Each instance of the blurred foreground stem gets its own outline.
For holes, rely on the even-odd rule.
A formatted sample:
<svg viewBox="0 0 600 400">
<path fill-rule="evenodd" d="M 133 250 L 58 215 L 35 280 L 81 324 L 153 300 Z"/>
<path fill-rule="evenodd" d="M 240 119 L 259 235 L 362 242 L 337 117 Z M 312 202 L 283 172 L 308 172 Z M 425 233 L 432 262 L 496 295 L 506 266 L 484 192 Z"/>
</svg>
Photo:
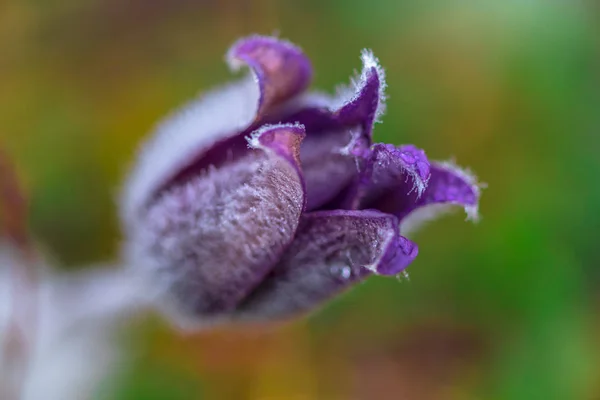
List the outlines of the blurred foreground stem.
<svg viewBox="0 0 600 400">
<path fill-rule="evenodd" d="M 33 351 L 37 321 L 37 276 L 36 265 L 40 265 L 29 235 L 27 222 L 28 204 L 24 193 L 18 179 L 14 166 L 6 153 L 0 148 L 0 233 L 16 251 L 14 261 L 9 265 L 1 266 L 10 269 L 9 274 L 11 282 L 11 289 L 8 328 L 2 344 L 2 358 L 1 363 L 7 366 L 9 373 L 4 374 L 0 388 L 3 398 L 8 400 L 19 399 L 23 388 L 29 356 Z"/>
</svg>

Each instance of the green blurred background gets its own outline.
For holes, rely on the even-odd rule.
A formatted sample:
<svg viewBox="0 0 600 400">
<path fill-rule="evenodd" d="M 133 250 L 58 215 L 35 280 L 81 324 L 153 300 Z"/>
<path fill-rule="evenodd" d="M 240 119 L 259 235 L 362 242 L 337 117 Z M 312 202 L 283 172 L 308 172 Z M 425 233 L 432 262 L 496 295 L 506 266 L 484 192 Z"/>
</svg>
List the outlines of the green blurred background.
<svg viewBox="0 0 600 400">
<path fill-rule="evenodd" d="M 481 1 L 451 0 L 336 0 L 330 1 L 218 0 L 10 0 L 0 3 L 0 139 L 17 160 L 32 197 L 32 229 L 67 268 L 117 255 L 120 239 L 114 199 L 137 145 L 158 119 L 202 90 L 231 79 L 222 56 L 233 40 L 248 33 L 277 33 L 301 45 L 312 59 L 316 72 L 314 87 L 331 90 L 360 68 L 359 50 L 371 47 L 386 69 L 389 87 L 388 112 L 374 134 L 377 141 L 417 144 L 433 159 L 455 158 L 489 184 L 481 202 L 482 222 L 472 226 L 458 214 L 428 225 L 416 238 L 422 252 L 410 269 L 410 281 L 372 278 L 310 318 L 284 327 L 223 330 L 182 338 L 154 319 L 124 339 L 135 357 L 109 398 L 121 400 L 250 399 L 600 399 L 600 250 L 600 175 L 599 4 L 594 1 L 523 0 Z"/>
</svg>

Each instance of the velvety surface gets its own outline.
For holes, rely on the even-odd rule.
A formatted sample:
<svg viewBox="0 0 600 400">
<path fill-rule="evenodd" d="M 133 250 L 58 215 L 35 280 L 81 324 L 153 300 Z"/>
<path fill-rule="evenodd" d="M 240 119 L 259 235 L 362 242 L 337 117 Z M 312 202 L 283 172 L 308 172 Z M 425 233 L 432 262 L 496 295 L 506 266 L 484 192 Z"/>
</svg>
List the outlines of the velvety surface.
<svg viewBox="0 0 600 400">
<path fill-rule="evenodd" d="M 362 68 L 361 49 L 370 48 L 386 71 L 386 112 L 374 128 L 373 143 L 410 144 L 426 152 L 432 175 L 438 170 L 433 160 L 451 160 L 474 171 L 489 187 L 483 190 L 479 224 L 465 223 L 462 211 L 431 222 L 408 238 L 418 245 L 419 254 L 408 268 L 409 278 L 372 277 L 324 304 L 311 317 L 283 326 L 221 330 L 193 337 L 181 337 L 157 319 L 140 321 L 141 327 L 120 337 L 125 348 L 138 356 L 118 370 L 117 389 L 106 383 L 97 397 L 120 400 L 267 399 L 592 399 L 599 397 L 599 280 L 597 234 L 600 228 L 599 144 L 597 72 L 598 48 L 597 4 L 590 1 L 409 1 L 405 0 L 261 1 L 8 1 L 0 5 L 0 135 L 31 197 L 31 226 L 37 238 L 65 270 L 116 256 L 123 242 L 118 210 L 123 179 L 133 166 L 133 156 L 160 120 L 200 94 L 245 77 L 248 69 L 231 74 L 223 56 L 235 40 L 253 33 L 279 35 L 301 46 L 312 62 L 312 87 L 331 94 Z M 346 138 L 329 129 L 312 144 L 302 141 L 317 166 L 337 178 L 313 183 L 336 192 L 344 184 L 347 167 L 320 155 Z M 420 197 L 451 200 L 469 193 L 443 190 L 447 182 L 440 178 L 438 189 Z M 248 115 L 222 114 L 220 106 L 208 112 L 211 121 L 242 123 Z M 337 123 L 329 115 L 310 109 L 304 127 Z M 232 153 L 210 162 L 217 165 L 235 158 L 248 149 L 246 140 L 227 145 Z M 320 193 L 307 203 L 346 201 Z M 421 222 L 428 216 L 414 213 L 404 220 Z M 334 268 L 340 281 L 349 271 Z M 265 117 L 270 124 L 293 122 Z M 307 99 L 328 105 L 328 97 Z M 252 100 L 236 97 L 242 107 Z M 47 374 L 59 370 L 55 362 Z"/>
</svg>

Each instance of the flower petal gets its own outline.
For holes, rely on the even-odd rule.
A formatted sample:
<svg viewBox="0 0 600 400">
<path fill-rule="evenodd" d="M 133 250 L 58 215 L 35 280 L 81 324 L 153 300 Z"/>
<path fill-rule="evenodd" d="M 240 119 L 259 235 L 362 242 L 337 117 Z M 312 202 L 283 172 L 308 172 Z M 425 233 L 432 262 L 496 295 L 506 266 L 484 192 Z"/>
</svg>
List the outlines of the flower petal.
<svg viewBox="0 0 600 400">
<path fill-rule="evenodd" d="M 137 162 L 125 185 L 122 197 L 122 216 L 129 223 L 134 223 L 135 214 L 141 212 L 161 188 L 184 174 L 188 178 L 211 165 L 216 165 L 246 152 L 244 137 L 262 116 L 269 113 L 272 108 L 298 94 L 308 86 L 311 76 L 311 64 L 299 48 L 286 41 L 268 37 L 252 36 L 236 42 L 226 56 L 231 69 L 238 69 L 243 63 L 250 67 L 251 73 L 242 80 L 210 92 L 178 111 L 159 125 L 153 137 L 141 147 Z M 219 148 L 208 153 L 215 146 Z"/>
<path fill-rule="evenodd" d="M 327 299 L 373 273 L 388 275 L 396 275 L 409 265 L 418 253 L 417 245 L 399 235 L 398 222 L 395 217 L 372 210 L 354 211 L 335 210 L 310 213 L 303 215 L 296 237 L 280 262 L 273 270 L 271 274 L 237 309 L 235 318 L 242 320 L 255 320 L 285 318 L 293 316 L 298 313 L 310 311 Z"/>
<path fill-rule="evenodd" d="M 344 90 L 335 98 L 308 96 L 294 105 L 298 110 L 284 119 L 287 121 L 300 123 L 306 126 L 307 136 L 301 149 L 301 159 L 307 186 L 308 210 L 314 210 L 331 201 L 357 177 L 361 163 L 356 159 L 367 155 L 371 141 L 374 122 L 382 115 L 385 107 L 385 75 L 377 60 L 370 51 L 365 50 L 362 54 L 363 69 L 359 78 L 353 80 L 352 85 Z"/>
<path fill-rule="evenodd" d="M 413 151 L 404 153 L 408 146 L 404 146 L 397 149 L 409 157 L 403 157 L 400 172 L 404 169 L 406 178 L 395 178 L 393 171 L 397 168 L 393 164 L 379 161 L 395 153 L 384 150 L 381 156 L 376 157 L 372 179 L 369 183 L 363 187 L 359 203 L 361 208 L 374 208 L 397 216 L 401 222 L 401 232 L 406 235 L 413 231 L 427 221 L 435 218 L 441 214 L 449 211 L 455 206 L 460 206 L 464 208 L 469 219 L 478 219 L 478 203 L 480 195 L 480 187 L 474 176 L 451 163 L 433 163 L 429 167 L 423 152 L 409 145 Z M 403 167 L 406 161 L 410 161 L 412 166 Z M 408 181 L 409 175 L 413 183 Z M 382 149 L 390 145 L 383 145 Z"/>
<path fill-rule="evenodd" d="M 318 93 L 311 93 L 303 96 L 289 106 L 289 114 L 285 119 L 286 121 L 303 123 L 309 137 L 316 133 L 336 131 L 357 126 L 362 127 L 362 133 L 370 142 L 374 123 L 379 121 L 385 110 L 385 90 L 386 86 L 385 79 L 385 72 L 372 52 L 368 50 L 364 50 L 361 55 L 363 66 L 360 76 L 351 80 L 351 84 L 340 89 L 338 95 L 334 97 Z"/>
<path fill-rule="evenodd" d="M 232 69 L 237 69 L 244 65 L 250 66 L 260 89 L 260 95 L 256 114 L 260 116 L 267 112 L 270 107 L 289 99 L 307 88 L 312 78 L 312 66 L 300 48 L 289 42 L 275 38 L 257 35 L 241 39 L 232 46 L 227 55 L 228 62 Z"/>
<path fill-rule="evenodd" d="M 346 125 L 351 125 L 358 124 L 362 127 L 363 135 L 370 140 L 372 136 L 373 124 L 378 121 L 385 111 L 385 101 L 386 97 L 385 92 L 385 72 L 371 51 L 365 49 L 361 55 L 363 65 L 363 69 L 358 82 L 353 83 L 354 91 L 349 91 L 340 95 L 340 99 L 345 103 L 336 113 L 339 121 Z"/>
<path fill-rule="evenodd" d="M 396 214 L 401 220 L 401 231 L 407 235 L 412 234 L 425 223 L 453 210 L 456 206 L 461 207 L 465 210 L 468 220 L 478 221 L 479 217 L 478 209 L 481 190 L 486 185 L 478 183 L 476 178 L 470 171 L 460 168 L 452 162 L 436 162 L 431 164 L 431 176 L 427 188 L 421 197 L 417 199 L 411 204 L 403 209 L 397 209 Z"/>
<path fill-rule="evenodd" d="M 347 149 L 354 139 L 349 131 L 341 131 L 325 134 L 313 135 L 306 139 L 301 148 L 300 157 L 307 187 L 307 210 L 314 210 L 329 202 L 341 191 L 350 184 L 358 172 L 357 164 L 354 156 L 350 155 Z"/>
<path fill-rule="evenodd" d="M 390 209 L 395 211 L 402 203 L 414 201 L 422 195 L 426 188 L 430 177 L 430 165 L 424 151 L 412 145 L 397 146 L 379 143 L 373 146 L 365 169 L 352 193 L 347 198 L 346 208 L 354 209 L 375 208 L 388 213 Z M 391 205 L 386 204 L 391 201 Z M 395 212 L 389 212 L 395 215 Z"/>
<path fill-rule="evenodd" d="M 234 308 L 269 272 L 292 240 L 305 204 L 304 186 L 299 165 L 299 147 L 305 131 L 298 125 L 264 126 L 247 140 L 252 150 L 244 157 L 217 168 L 209 169 L 204 175 L 172 188 L 152 203 L 145 218 L 130 234 L 129 256 L 131 264 L 151 273 L 151 278 L 163 288 L 171 302 L 166 311 L 177 317 L 190 320 L 200 316 L 213 316 Z"/>
</svg>

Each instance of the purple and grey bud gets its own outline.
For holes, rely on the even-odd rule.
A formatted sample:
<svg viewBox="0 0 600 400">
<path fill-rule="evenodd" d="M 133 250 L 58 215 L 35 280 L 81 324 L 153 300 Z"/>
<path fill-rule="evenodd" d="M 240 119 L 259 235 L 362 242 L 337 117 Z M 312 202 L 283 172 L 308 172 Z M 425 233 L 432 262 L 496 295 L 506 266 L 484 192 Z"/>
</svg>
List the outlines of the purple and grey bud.
<svg viewBox="0 0 600 400">
<path fill-rule="evenodd" d="M 160 123 L 151 138 L 143 145 L 125 185 L 121 201 L 121 215 L 126 238 L 125 253 L 130 263 L 146 276 L 159 293 L 164 310 L 179 323 L 205 325 L 222 322 L 278 320 L 309 312 L 371 274 L 395 276 L 403 271 L 417 256 L 418 246 L 403 235 L 451 206 L 460 206 L 475 220 L 481 191 L 474 177 L 452 164 L 429 162 L 423 150 L 411 145 L 373 144 L 373 125 L 380 121 L 385 109 L 385 75 L 377 59 L 367 50 L 362 52 L 363 71 L 335 96 L 307 91 L 312 75 L 311 63 L 299 47 L 274 37 L 252 36 L 237 41 L 227 54 L 227 62 L 234 71 L 245 65 L 251 71 L 243 79 L 209 92 Z"/>
</svg>

